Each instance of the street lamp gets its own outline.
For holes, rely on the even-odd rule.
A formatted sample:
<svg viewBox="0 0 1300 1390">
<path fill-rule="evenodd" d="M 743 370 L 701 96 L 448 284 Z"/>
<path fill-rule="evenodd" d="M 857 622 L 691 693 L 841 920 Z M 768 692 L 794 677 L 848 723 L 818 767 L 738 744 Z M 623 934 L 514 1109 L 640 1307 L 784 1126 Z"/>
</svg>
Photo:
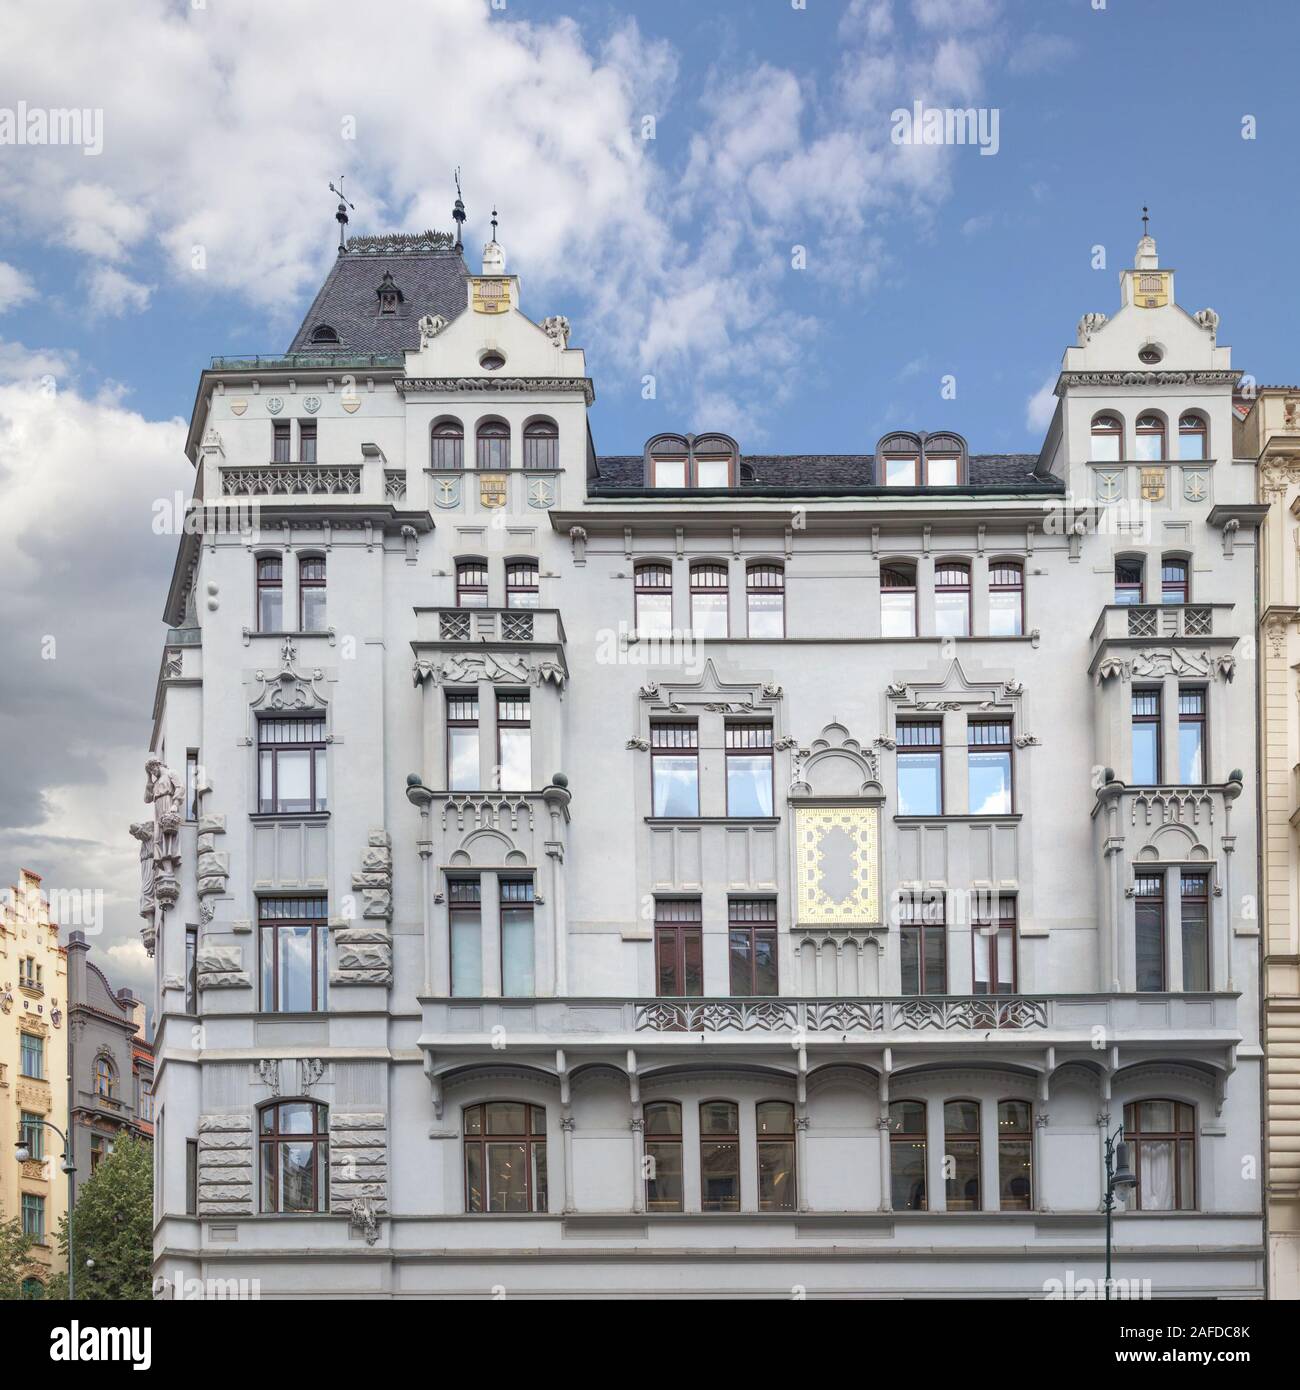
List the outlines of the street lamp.
<svg viewBox="0 0 1300 1390">
<path fill-rule="evenodd" d="M 1109 1301 L 1111 1297 L 1112 1236 L 1113 1214 L 1116 1207 L 1116 1189 L 1136 1187 L 1137 1178 L 1130 1168 L 1129 1145 L 1123 1139 L 1122 1123 L 1105 1141 L 1106 1192 L 1105 1197 L 1106 1241 L 1105 1299 Z"/>
<path fill-rule="evenodd" d="M 68 1209 L 68 1286 L 69 1300 L 75 1299 L 75 1264 L 73 1250 L 73 1230 L 75 1195 L 75 1181 L 76 1167 L 71 1154 L 71 1148 L 67 1135 L 50 1121 L 42 1119 L 37 1121 L 29 1120 L 20 1125 L 15 1148 L 15 1157 L 19 1163 L 26 1162 L 31 1157 L 27 1131 L 35 1123 L 39 1123 L 53 1130 L 63 1143 L 63 1149 L 61 1171 L 67 1176 L 69 1192 Z"/>
</svg>

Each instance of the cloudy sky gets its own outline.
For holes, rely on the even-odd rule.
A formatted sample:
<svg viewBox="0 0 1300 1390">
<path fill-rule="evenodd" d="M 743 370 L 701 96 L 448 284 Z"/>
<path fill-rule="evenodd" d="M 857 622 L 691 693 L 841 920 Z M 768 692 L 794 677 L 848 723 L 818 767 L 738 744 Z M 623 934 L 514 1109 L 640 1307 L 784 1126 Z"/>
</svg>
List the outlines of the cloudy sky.
<svg viewBox="0 0 1300 1390">
<path fill-rule="evenodd" d="M 0 883 L 30 866 L 54 889 L 102 891 L 107 923 L 92 956 L 122 985 L 149 986 L 135 915 L 137 848 L 125 827 L 143 814 L 142 773 L 175 539 L 153 534 L 154 504 L 192 481 L 180 447 L 200 368 L 212 353 L 282 351 L 334 254 L 332 178 L 345 173 L 357 233 L 449 227 L 453 168 L 461 165 L 475 253 L 493 203 L 531 314 L 567 313 L 598 385 L 592 426 L 601 452 L 633 452 L 658 429 L 727 429 L 751 452 L 864 452 L 889 427 L 957 428 L 977 451 L 1037 450 L 1055 368 L 1082 312 L 1116 308 L 1118 270 L 1130 262 L 1144 202 L 1187 307 L 1214 306 L 1237 364 L 1264 381 L 1294 381 L 1299 371 L 1283 339 L 1292 317 L 1296 123 L 1292 64 L 1300 22 L 1293 0 L 1226 7 L 1217 0 L 697 0 L 406 0 L 5 0 L 0 26 L 0 503 L 7 540 L 0 577 Z M 996 148 L 895 144 L 893 112 L 918 102 L 996 115 Z M 20 107 L 91 109 L 87 148 L 4 144 L 5 117 Z"/>
</svg>

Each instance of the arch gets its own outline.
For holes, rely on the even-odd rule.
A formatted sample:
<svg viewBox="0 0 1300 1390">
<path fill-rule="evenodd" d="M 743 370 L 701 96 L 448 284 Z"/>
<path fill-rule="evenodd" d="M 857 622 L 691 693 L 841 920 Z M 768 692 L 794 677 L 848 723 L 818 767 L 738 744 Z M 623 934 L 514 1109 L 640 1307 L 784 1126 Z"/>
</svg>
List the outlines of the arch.
<svg viewBox="0 0 1300 1390">
<path fill-rule="evenodd" d="M 511 431 L 509 423 L 499 416 L 486 416 L 479 419 L 475 427 L 475 467 L 480 470 L 491 471 L 507 471 L 510 466 Z"/>
<path fill-rule="evenodd" d="M 314 327 L 311 336 L 311 343 L 316 344 L 337 344 L 341 341 L 338 332 L 331 324 L 319 324 Z"/>
<path fill-rule="evenodd" d="M 1090 445 L 1089 460 L 1095 462 L 1118 462 L 1123 458 L 1125 450 L 1124 432 L 1125 424 L 1123 416 L 1112 410 L 1102 410 L 1093 414 L 1090 424 Z"/>
<path fill-rule="evenodd" d="M 559 467 L 558 446 L 558 424 L 549 416 L 535 416 L 526 421 L 523 428 L 523 466 L 528 469 L 554 470 Z"/>
<path fill-rule="evenodd" d="M 107 1048 L 101 1048 L 96 1055 L 93 1066 L 93 1081 L 95 1095 L 105 1099 L 115 1099 L 118 1082 L 118 1069 L 115 1061 Z"/>
<path fill-rule="evenodd" d="M 1177 457 L 1181 460 L 1194 461 L 1210 459 L 1210 442 L 1208 418 L 1203 411 L 1196 409 L 1181 412 L 1178 423 L 1178 448 Z"/>
<path fill-rule="evenodd" d="M 1163 410 L 1153 407 L 1143 408 L 1135 421 L 1135 458 L 1140 461 L 1159 462 L 1169 458 L 1168 442 L 1168 418 Z"/>
<path fill-rule="evenodd" d="M 256 1169 L 260 1175 L 259 1209 L 263 1214 L 318 1213 L 327 1210 L 329 1155 L 329 1106 L 310 1097 L 277 1097 L 257 1106 L 255 1143 L 257 1151 Z"/>
<path fill-rule="evenodd" d="M 432 421 L 430 427 L 430 467 L 442 471 L 463 469 L 464 463 L 464 425 L 460 419 L 449 416 L 441 416 Z"/>
</svg>

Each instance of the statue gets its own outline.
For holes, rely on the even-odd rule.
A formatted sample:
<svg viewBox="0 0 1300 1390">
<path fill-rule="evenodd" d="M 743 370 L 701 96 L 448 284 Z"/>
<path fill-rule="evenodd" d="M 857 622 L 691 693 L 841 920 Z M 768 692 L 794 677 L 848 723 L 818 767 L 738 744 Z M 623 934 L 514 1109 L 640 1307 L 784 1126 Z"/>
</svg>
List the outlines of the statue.
<svg viewBox="0 0 1300 1390">
<path fill-rule="evenodd" d="M 141 917 L 152 922 L 156 905 L 155 892 L 155 826 L 151 821 L 131 823 L 130 834 L 140 842 L 139 862 L 141 878 L 139 912 Z"/>
<path fill-rule="evenodd" d="M 155 757 L 146 762 L 147 783 L 144 800 L 154 806 L 156 827 L 156 862 L 176 859 L 176 837 L 181 821 L 182 784 L 177 774 Z"/>
</svg>

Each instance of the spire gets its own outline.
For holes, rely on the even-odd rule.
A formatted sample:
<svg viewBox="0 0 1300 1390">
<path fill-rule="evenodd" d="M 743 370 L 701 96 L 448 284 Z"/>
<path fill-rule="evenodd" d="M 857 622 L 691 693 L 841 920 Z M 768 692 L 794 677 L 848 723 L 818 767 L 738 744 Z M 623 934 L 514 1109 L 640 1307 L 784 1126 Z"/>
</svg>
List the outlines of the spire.
<svg viewBox="0 0 1300 1390">
<path fill-rule="evenodd" d="M 463 241 L 462 237 L 463 225 L 466 220 L 466 212 L 462 197 L 460 177 L 460 168 L 456 167 L 455 173 L 456 197 L 452 216 L 456 224 L 456 249 L 463 249 Z"/>
<path fill-rule="evenodd" d="M 332 181 L 329 185 L 330 191 L 336 194 L 340 200 L 337 207 L 335 218 L 339 225 L 339 245 L 338 250 L 340 254 L 345 253 L 345 229 L 349 222 L 348 209 L 355 210 L 354 205 L 349 202 L 344 195 L 341 186 L 345 176 L 340 174 L 337 187 Z"/>
<path fill-rule="evenodd" d="M 482 261 L 482 273 L 486 276 L 504 275 L 506 266 L 504 250 L 497 240 L 498 214 L 494 205 L 491 218 L 492 236 L 489 242 L 484 245 Z"/>
<path fill-rule="evenodd" d="M 1155 239 L 1149 234 L 1149 208 L 1144 204 L 1142 211 L 1143 234 L 1138 244 L 1135 260 L 1135 268 L 1141 270 L 1157 270 L 1159 264 Z"/>
</svg>

